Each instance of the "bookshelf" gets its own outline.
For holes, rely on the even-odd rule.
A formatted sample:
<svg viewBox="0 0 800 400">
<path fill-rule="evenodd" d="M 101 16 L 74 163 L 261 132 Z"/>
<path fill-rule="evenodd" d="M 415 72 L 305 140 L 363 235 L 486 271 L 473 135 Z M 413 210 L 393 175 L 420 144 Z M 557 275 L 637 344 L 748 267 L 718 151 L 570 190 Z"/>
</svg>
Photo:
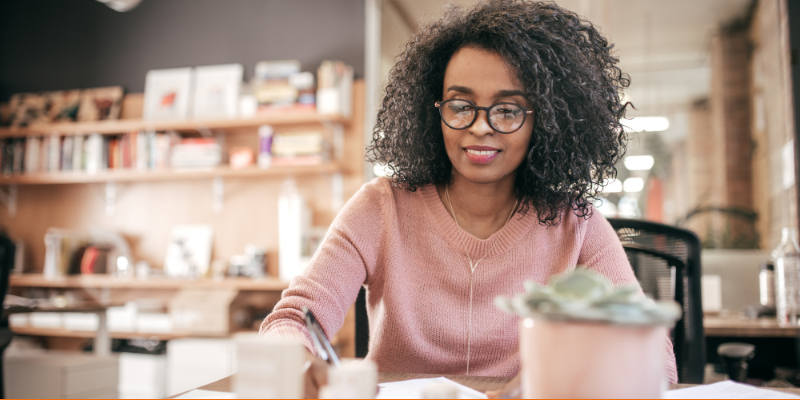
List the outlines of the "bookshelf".
<svg viewBox="0 0 800 400">
<path fill-rule="evenodd" d="M 120 134 L 132 131 L 147 130 L 188 132 L 206 130 L 229 130 L 247 128 L 255 128 L 261 125 L 271 125 L 279 127 L 304 124 L 347 124 L 350 120 L 337 115 L 322 115 L 313 111 L 301 110 L 288 110 L 283 113 L 277 113 L 253 118 L 239 119 L 162 121 L 147 121 L 139 119 L 124 119 L 108 121 L 42 124 L 21 128 L 12 128 L 6 127 L 0 128 L 0 138 L 24 137 L 28 136 L 57 134 L 61 136 L 95 133 L 106 134 Z"/>
<path fill-rule="evenodd" d="M 22 128 L 0 128 L 0 139 L 55 135 L 62 136 L 91 134 L 118 135 L 137 130 L 175 131 L 191 136 L 210 132 L 225 132 L 225 147 L 247 147 L 258 149 L 258 126 L 273 125 L 276 133 L 340 129 L 342 142 L 331 162 L 317 165 L 277 166 L 261 169 L 256 166 L 234 169 L 226 165 L 205 169 L 167 169 L 140 171 L 133 168 L 101 170 L 94 173 L 65 171 L 0 176 L 0 192 L 13 191 L 17 201 L 15 214 L 0 203 L 0 224 L 10 236 L 25 243 L 25 274 L 10 277 L 10 292 L 21 295 L 32 290 L 76 293 L 81 298 L 96 299 L 106 296 L 114 305 L 139 298 L 158 299 L 166 302 L 183 288 L 237 289 L 235 306 L 260 310 L 271 309 L 289 283 L 273 278 L 258 280 L 236 278 L 191 281 L 161 278 L 123 280 L 104 275 L 72 276 L 48 281 L 41 273 L 45 255 L 44 235 L 49 227 L 82 230 L 96 227 L 121 233 L 130 244 L 134 261 L 144 260 L 157 269 L 163 265 L 172 228 L 177 225 L 208 224 L 214 228 L 212 259 L 226 261 L 243 251 L 246 244 L 257 244 L 267 249 L 267 268 L 270 276 L 278 276 L 278 234 L 277 223 L 278 198 L 284 179 L 293 178 L 312 213 L 312 226 L 328 226 L 339 211 L 333 204 L 344 204 L 363 184 L 364 134 L 364 83 L 356 80 L 353 87 L 353 115 L 348 118 L 297 110 L 253 118 L 226 120 L 148 122 L 141 120 L 142 94 L 129 94 L 123 99 L 121 120 L 111 121 L 39 125 Z M 94 332 L 22 327 L 16 333 L 51 338 L 47 345 L 62 349 L 61 341 L 72 343 L 94 336 Z M 134 332 L 110 332 L 113 338 L 158 337 L 166 340 L 179 336 L 141 334 Z M 224 178 L 223 209 L 212 208 L 217 194 L 213 181 Z M 115 185 L 115 214 L 106 213 L 108 186 Z M 348 320 L 338 338 L 346 343 L 352 342 L 352 321 Z"/>
<path fill-rule="evenodd" d="M 93 288 L 124 289 L 142 289 L 165 290 L 212 288 L 230 288 L 242 291 L 282 291 L 288 287 L 288 283 L 269 277 L 259 280 L 238 277 L 234 278 L 227 277 L 220 280 L 205 279 L 193 280 L 165 278 L 134 279 L 136 278 L 122 279 L 105 274 L 87 275 L 76 275 L 53 279 L 46 278 L 41 274 L 20 274 L 9 276 L 9 287 L 82 289 Z"/>
<path fill-rule="evenodd" d="M 13 326 L 12 331 L 17 335 L 40 336 L 50 337 L 71 338 L 88 339 L 96 337 L 97 332 L 93 330 L 72 330 L 61 328 L 44 328 L 24 326 Z M 110 337 L 114 339 L 138 339 L 161 340 L 169 340 L 187 337 L 193 336 L 188 334 L 172 333 L 154 333 L 132 332 L 120 332 L 110 331 Z"/>
<path fill-rule="evenodd" d="M 174 181 L 190 179 L 220 178 L 274 178 L 320 174 L 336 174 L 345 172 L 338 163 L 326 163 L 318 165 L 292 166 L 280 166 L 263 169 L 252 167 L 234 169 L 227 166 L 223 166 L 212 168 L 176 169 L 141 171 L 127 169 L 99 171 L 95 173 L 77 172 L 63 172 L 24 174 L 18 174 L 7 176 L 0 176 L 0 185 L 39 185 L 120 182 Z"/>
</svg>

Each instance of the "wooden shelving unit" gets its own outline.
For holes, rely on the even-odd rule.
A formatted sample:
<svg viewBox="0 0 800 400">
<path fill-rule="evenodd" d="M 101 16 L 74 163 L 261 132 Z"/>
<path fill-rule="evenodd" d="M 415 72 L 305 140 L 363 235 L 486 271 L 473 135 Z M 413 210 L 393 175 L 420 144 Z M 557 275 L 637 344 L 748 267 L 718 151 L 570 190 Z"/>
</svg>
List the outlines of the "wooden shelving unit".
<svg viewBox="0 0 800 400">
<path fill-rule="evenodd" d="M 17 335 L 41 336 L 54 337 L 79 338 L 95 338 L 97 334 L 96 331 L 70 330 L 61 328 L 57 329 L 53 328 L 43 328 L 24 326 L 14 326 L 10 329 Z M 188 334 L 162 333 L 123 332 L 115 332 L 111 331 L 110 336 L 114 339 L 139 339 L 168 340 L 193 336 Z"/>
<path fill-rule="evenodd" d="M 97 171 L 97 173 L 75 172 L 62 172 L 27 174 L 20 174 L 8 176 L 0 176 L 0 184 L 37 185 L 89 183 L 107 182 L 111 181 L 120 182 L 134 182 L 167 181 L 221 177 L 225 178 L 232 177 L 240 178 L 255 177 L 276 177 L 342 173 L 342 168 L 336 163 L 325 163 L 327 164 L 300 166 L 281 166 L 264 169 L 253 167 L 234 169 L 227 166 L 212 168 L 178 169 L 143 171 L 128 169 Z"/>
<path fill-rule="evenodd" d="M 192 281 L 181 279 L 160 278 L 140 279 L 122 279 L 103 274 L 93 275 L 79 275 L 47 280 L 42 274 L 24 274 L 20 275 L 10 275 L 9 287 L 48 288 L 72 288 L 76 289 L 85 288 L 132 289 L 170 290 L 204 288 L 233 288 L 242 291 L 282 291 L 288 287 L 288 283 L 269 277 L 259 280 L 255 280 L 247 278 L 227 278 L 220 280 L 203 279 Z"/>
<path fill-rule="evenodd" d="M 349 120 L 338 115 L 324 115 L 311 111 L 294 111 L 290 110 L 285 112 L 245 119 L 195 120 L 163 121 L 147 121 L 139 119 L 126 119 L 109 121 L 63 123 L 34 125 L 23 128 L 0 128 L 0 138 L 55 134 L 62 135 L 79 135 L 96 133 L 103 134 L 119 134 L 132 131 L 146 130 L 163 131 L 188 131 L 249 128 L 267 124 L 277 126 L 317 123 L 325 124 L 330 123 L 347 124 Z"/>
</svg>

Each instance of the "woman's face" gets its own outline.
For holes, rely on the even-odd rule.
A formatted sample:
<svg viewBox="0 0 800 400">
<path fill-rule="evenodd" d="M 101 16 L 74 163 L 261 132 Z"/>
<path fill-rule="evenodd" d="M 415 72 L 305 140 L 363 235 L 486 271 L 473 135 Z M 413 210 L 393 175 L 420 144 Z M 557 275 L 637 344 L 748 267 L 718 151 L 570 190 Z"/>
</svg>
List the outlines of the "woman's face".
<svg viewBox="0 0 800 400">
<path fill-rule="evenodd" d="M 454 168 L 453 173 L 461 176 L 471 182 L 480 183 L 498 182 L 504 179 L 514 179 L 516 169 L 525 159 L 532 131 L 534 115 L 527 115 L 524 123 L 517 131 L 507 134 L 497 132 L 488 123 L 486 111 L 480 110 L 475 121 L 469 128 L 457 130 L 450 127 L 442 121 L 441 125 L 447 153 Z M 490 107 L 497 103 L 512 103 L 530 109 L 532 104 L 524 97 L 524 90 L 512 68 L 507 65 L 501 56 L 493 52 L 474 47 L 463 47 L 454 54 L 445 71 L 442 101 L 453 99 L 467 100 L 480 107 Z"/>
</svg>

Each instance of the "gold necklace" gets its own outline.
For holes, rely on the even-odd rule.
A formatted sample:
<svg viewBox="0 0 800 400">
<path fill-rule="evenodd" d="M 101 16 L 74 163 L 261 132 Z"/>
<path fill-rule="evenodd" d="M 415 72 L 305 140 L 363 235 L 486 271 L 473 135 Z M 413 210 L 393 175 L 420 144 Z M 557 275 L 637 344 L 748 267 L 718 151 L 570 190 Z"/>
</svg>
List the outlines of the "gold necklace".
<svg viewBox="0 0 800 400">
<path fill-rule="evenodd" d="M 517 198 L 507 219 L 499 231 L 498 235 L 495 239 L 490 248 L 483 256 L 474 263 L 469 253 L 455 212 L 450 199 L 449 192 L 449 184 L 447 184 L 445 193 L 447 201 L 458 228 L 459 237 L 460 237 L 464 251 L 470 262 L 470 289 L 469 302 L 468 325 L 468 339 L 467 354 L 466 375 L 469 375 L 470 358 L 471 350 L 471 324 L 473 297 L 473 282 L 474 272 L 478 265 L 493 249 L 495 245 L 514 213 L 520 199 Z"/>
<path fill-rule="evenodd" d="M 447 185 L 445 193 L 448 204 L 458 228 L 459 237 L 460 237 L 462 245 L 470 263 L 470 269 L 473 274 L 479 262 L 483 260 L 488 254 L 490 254 L 503 231 L 516 209 L 519 200 L 517 198 L 511 211 L 504 224 L 501 228 L 496 239 L 493 241 L 492 245 L 488 251 L 474 263 L 468 251 L 463 234 L 455 212 L 451 202 L 448 189 L 450 185 Z"/>
</svg>

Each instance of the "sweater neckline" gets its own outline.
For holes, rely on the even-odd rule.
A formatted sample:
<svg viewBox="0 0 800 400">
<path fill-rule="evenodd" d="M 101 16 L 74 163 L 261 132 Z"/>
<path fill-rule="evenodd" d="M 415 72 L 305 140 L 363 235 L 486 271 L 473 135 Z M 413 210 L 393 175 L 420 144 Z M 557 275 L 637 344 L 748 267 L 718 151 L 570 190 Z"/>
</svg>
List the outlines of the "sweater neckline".
<svg viewBox="0 0 800 400">
<path fill-rule="evenodd" d="M 527 215 L 521 218 L 519 214 L 513 215 L 503 230 L 499 230 L 486 239 L 479 239 L 458 226 L 442 202 L 434 184 L 424 185 L 419 189 L 427 210 L 435 226 L 452 245 L 462 254 L 466 246 L 469 256 L 475 260 L 486 255 L 487 259 L 508 251 L 518 240 L 524 236 L 531 227 L 530 219 Z M 491 254 L 486 254 L 494 245 Z M 459 232 L 463 235 L 463 245 Z"/>
</svg>

